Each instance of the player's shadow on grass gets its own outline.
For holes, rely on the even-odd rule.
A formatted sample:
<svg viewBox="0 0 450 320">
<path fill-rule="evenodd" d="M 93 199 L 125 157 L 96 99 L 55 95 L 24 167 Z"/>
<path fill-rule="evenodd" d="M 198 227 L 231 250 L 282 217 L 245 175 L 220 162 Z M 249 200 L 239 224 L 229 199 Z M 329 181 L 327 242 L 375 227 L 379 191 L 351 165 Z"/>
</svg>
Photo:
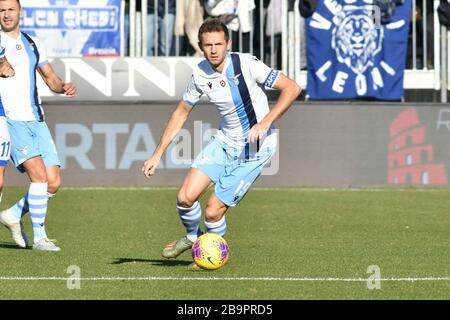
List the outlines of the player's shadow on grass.
<svg viewBox="0 0 450 320">
<path fill-rule="evenodd" d="M 24 248 L 21 248 L 16 244 L 8 242 L 0 242 L 0 249 L 9 249 L 24 250 Z"/>
<path fill-rule="evenodd" d="M 181 266 L 185 265 L 185 266 L 189 265 L 192 261 L 175 260 L 155 259 L 150 259 L 128 258 L 114 258 L 114 261 L 110 263 L 112 264 L 116 264 L 137 263 L 149 263 L 154 266 Z"/>
</svg>

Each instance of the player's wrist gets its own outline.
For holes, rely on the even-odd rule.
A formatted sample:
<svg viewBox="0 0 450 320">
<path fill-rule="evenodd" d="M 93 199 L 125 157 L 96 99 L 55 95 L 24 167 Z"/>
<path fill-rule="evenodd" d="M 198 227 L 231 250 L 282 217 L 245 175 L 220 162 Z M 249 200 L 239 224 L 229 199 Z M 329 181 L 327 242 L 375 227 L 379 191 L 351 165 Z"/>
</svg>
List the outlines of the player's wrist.
<svg viewBox="0 0 450 320">
<path fill-rule="evenodd" d="M 161 161 L 162 157 L 162 154 L 158 152 L 159 153 L 155 153 L 149 158 L 155 161 L 159 161 L 157 162 Z"/>
<path fill-rule="evenodd" d="M 272 124 L 273 122 L 270 120 L 266 118 L 264 119 L 260 122 L 262 126 L 262 127 L 269 128 Z"/>
<path fill-rule="evenodd" d="M 0 64 L 2 64 L 7 61 L 6 57 L 0 57 Z"/>
</svg>

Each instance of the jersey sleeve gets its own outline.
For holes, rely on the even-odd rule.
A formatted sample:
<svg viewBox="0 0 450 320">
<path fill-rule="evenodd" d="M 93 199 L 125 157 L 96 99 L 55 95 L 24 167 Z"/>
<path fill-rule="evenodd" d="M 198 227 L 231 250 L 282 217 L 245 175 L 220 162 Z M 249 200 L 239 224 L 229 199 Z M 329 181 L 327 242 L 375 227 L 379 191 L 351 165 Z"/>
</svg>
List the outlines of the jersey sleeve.
<svg viewBox="0 0 450 320">
<path fill-rule="evenodd" d="M 195 106 L 196 104 L 200 99 L 203 93 L 200 89 L 195 82 L 195 80 L 194 75 L 192 75 L 185 92 L 183 96 L 183 100 L 188 104 L 192 106 Z"/>
<path fill-rule="evenodd" d="M 267 87 L 273 87 L 280 75 L 280 72 L 271 68 L 261 61 L 255 57 L 251 57 L 249 61 L 250 61 L 250 71 L 253 77 L 257 82 L 266 86 Z"/>
<path fill-rule="evenodd" d="M 33 37 L 33 41 L 34 41 L 39 53 L 39 58 L 38 67 L 40 67 L 44 65 L 49 63 L 45 47 L 40 40 L 35 37 Z"/>
</svg>

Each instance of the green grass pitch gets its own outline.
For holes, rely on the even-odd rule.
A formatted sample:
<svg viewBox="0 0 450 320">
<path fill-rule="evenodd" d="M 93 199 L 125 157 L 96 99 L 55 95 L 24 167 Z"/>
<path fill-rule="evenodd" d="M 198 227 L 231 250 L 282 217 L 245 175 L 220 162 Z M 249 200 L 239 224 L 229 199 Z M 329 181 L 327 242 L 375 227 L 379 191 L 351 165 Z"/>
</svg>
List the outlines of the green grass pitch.
<svg viewBox="0 0 450 320">
<path fill-rule="evenodd" d="M 57 239 L 63 251 L 55 253 L 16 248 L 5 228 L 0 228 L 0 299 L 270 299 L 450 299 L 450 189 L 386 189 L 364 190 L 284 189 L 252 189 L 238 207 L 230 209 L 227 215 L 228 231 L 226 237 L 231 249 L 230 262 L 223 268 L 216 271 L 191 272 L 186 269 L 191 260 L 190 253 L 185 253 L 176 260 L 166 260 L 159 254 L 165 244 L 183 235 L 183 229 L 175 209 L 176 189 L 69 189 L 63 189 L 50 202 L 46 225 L 49 237 Z M 25 192 L 25 188 L 6 187 L 1 208 L 7 208 Z M 69 266 L 79 266 L 81 274 L 80 289 L 68 289 L 66 278 L 75 275 L 67 272 Z M 368 282 L 373 284 L 367 271 L 373 264 L 379 267 L 381 280 L 379 289 L 368 289 Z M 31 236 L 31 226 L 28 217 L 24 220 L 27 231 Z"/>
</svg>

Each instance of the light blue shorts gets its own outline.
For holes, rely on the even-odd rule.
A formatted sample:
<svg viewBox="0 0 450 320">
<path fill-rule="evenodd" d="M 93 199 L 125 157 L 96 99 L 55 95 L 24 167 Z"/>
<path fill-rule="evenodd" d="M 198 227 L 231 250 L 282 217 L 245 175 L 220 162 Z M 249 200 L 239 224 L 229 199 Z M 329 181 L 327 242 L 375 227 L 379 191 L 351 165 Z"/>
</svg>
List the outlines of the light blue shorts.
<svg viewBox="0 0 450 320">
<path fill-rule="evenodd" d="M 249 154 L 247 147 L 242 150 L 237 149 L 230 146 L 217 137 L 213 137 L 210 141 L 194 161 L 192 167 L 200 170 L 208 176 L 215 184 L 215 194 L 222 202 L 228 206 L 236 206 L 242 199 L 251 186 L 261 173 L 264 167 L 270 160 L 275 152 L 275 148 L 268 148 L 257 151 L 253 154 Z"/>
<path fill-rule="evenodd" d="M 55 166 L 60 166 L 60 162 L 58 156 L 55 145 L 47 125 L 45 122 L 31 121 L 16 121 L 8 119 L 8 127 L 12 145 L 11 154 L 11 158 L 14 164 L 21 173 L 25 172 L 22 164 L 29 159 L 39 156 L 42 158 L 46 167 Z"/>
</svg>

